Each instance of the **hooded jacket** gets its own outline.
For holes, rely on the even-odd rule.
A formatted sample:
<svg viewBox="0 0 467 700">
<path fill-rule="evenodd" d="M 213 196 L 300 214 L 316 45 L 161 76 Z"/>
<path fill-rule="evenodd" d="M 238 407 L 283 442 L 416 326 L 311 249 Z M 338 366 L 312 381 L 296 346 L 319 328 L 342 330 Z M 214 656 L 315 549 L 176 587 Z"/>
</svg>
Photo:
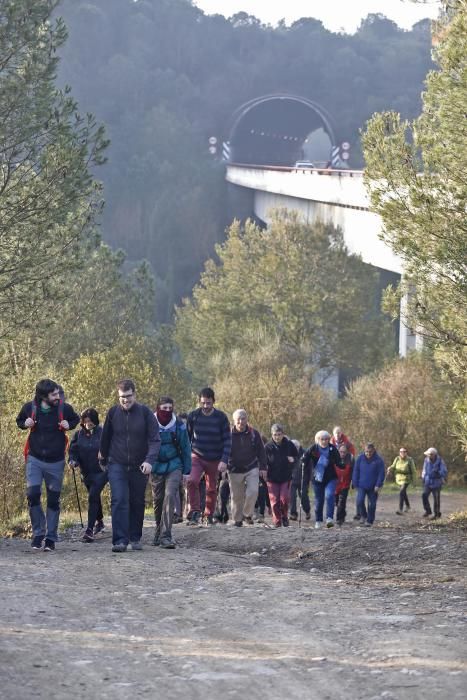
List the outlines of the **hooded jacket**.
<svg viewBox="0 0 467 700">
<path fill-rule="evenodd" d="M 191 473 L 191 448 L 186 426 L 183 421 L 178 419 L 174 413 L 168 425 L 164 426 L 158 422 L 161 444 L 158 456 L 152 467 L 152 473 L 156 475 L 165 475 L 181 468 L 183 476 Z"/>
</svg>

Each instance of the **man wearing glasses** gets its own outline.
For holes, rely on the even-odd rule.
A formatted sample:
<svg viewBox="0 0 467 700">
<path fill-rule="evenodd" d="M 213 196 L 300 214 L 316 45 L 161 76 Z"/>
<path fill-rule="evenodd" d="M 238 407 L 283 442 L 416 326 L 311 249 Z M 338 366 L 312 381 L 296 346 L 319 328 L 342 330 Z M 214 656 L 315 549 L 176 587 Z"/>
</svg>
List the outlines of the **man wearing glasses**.
<svg viewBox="0 0 467 700">
<path fill-rule="evenodd" d="M 187 525 L 197 525 L 201 516 L 200 507 L 200 491 L 199 486 L 201 478 L 204 472 L 206 479 L 206 498 L 205 515 L 208 524 L 214 524 L 214 514 L 217 496 L 217 483 L 218 473 L 226 471 L 231 449 L 231 433 L 229 421 L 225 413 L 214 408 L 215 396 L 212 388 L 206 387 L 199 392 L 199 408 L 189 414 L 187 420 L 187 428 L 191 443 L 192 457 L 192 467 L 187 483 L 190 510 Z"/>
<path fill-rule="evenodd" d="M 158 456 L 161 441 L 157 421 L 150 408 L 137 402 L 135 384 L 131 379 L 122 379 L 117 384 L 119 404 L 112 407 L 107 414 L 102 433 L 100 445 L 100 455 L 102 464 L 107 465 L 111 492 L 112 538 L 112 552 L 125 552 L 129 547 L 133 550 L 142 550 L 141 540 L 145 505 L 145 493 L 148 477 Z"/>
</svg>

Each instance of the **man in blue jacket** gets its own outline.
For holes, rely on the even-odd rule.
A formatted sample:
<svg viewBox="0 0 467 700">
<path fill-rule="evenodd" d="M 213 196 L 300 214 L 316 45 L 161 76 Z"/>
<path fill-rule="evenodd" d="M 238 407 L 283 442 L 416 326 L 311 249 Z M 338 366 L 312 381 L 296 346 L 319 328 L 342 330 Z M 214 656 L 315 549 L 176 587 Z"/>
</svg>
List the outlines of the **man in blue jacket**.
<svg viewBox="0 0 467 700">
<path fill-rule="evenodd" d="M 384 483 L 385 477 L 385 466 L 383 460 L 378 454 L 373 443 L 369 442 L 365 446 L 364 452 L 357 457 L 353 474 L 353 485 L 357 490 L 357 511 L 361 516 L 361 521 L 366 527 L 370 527 L 374 523 L 376 510 L 376 506 L 379 492 Z M 365 498 L 368 502 L 368 508 L 365 507 Z"/>
<path fill-rule="evenodd" d="M 108 411 L 103 428 L 100 445 L 100 454 L 102 463 L 107 466 L 111 491 L 112 536 L 112 552 L 126 552 L 129 545 L 132 550 L 142 550 L 141 542 L 145 505 L 145 492 L 149 475 L 158 456 L 160 445 L 159 429 L 155 416 L 149 407 L 136 401 L 136 390 L 134 382 L 130 379 L 122 379 L 117 384 L 119 404 L 114 406 Z"/>
<path fill-rule="evenodd" d="M 191 470 L 191 447 L 186 426 L 183 420 L 179 419 L 174 412 L 174 400 L 168 396 L 159 397 L 156 409 L 155 416 L 158 423 L 161 440 L 161 445 L 157 459 L 152 467 L 151 482 L 156 528 L 153 544 L 168 549 L 176 548 L 172 537 L 172 526 L 176 502 L 176 498 L 182 479 L 185 481 Z"/>
</svg>

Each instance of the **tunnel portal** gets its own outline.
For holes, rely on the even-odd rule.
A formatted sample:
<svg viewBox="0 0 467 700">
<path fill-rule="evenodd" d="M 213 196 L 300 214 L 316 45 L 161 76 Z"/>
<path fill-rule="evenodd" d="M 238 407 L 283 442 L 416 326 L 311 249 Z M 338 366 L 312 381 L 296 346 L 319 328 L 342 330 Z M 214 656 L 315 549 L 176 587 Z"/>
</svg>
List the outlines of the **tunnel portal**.
<svg viewBox="0 0 467 700">
<path fill-rule="evenodd" d="M 335 137 L 330 116 L 323 107 L 306 98 L 284 94 L 274 94 L 256 98 L 240 106 L 233 115 L 229 136 L 230 161 L 245 164 L 282 166 L 293 166 L 297 161 L 304 159 L 304 147 L 311 135 L 319 130 L 324 131 L 331 145 L 335 144 Z"/>
</svg>

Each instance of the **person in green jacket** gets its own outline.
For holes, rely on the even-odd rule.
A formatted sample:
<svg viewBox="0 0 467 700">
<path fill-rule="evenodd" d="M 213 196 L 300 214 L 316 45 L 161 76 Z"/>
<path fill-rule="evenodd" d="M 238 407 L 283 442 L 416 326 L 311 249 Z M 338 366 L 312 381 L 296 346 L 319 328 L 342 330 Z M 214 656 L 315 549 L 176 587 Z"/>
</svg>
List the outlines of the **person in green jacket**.
<svg viewBox="0 0 467 700">
<path fill-rule="evenodd" d="M 414 460 L 408 455 L 406 447 L 400 447 L 399 454 L 395 459 L 387 471 L 388 474 L 394 474 L 396 484 L 400 487 L 399 498 L 399 508 L 395 513 L 399 515 L 403 515 L 404 503 L 406 512 L 410 511 L 410 505 L 407 493 L 407 487 L 415 482 L 416 473 Z"/>
<path fill-rule="evenodd" d="M 176 502 L 176 497 L 181 483 L 191 472 L 191 447 L 185 423 L 177 417 L 174 411 L 174 400 L 168 396 L 163 396 L 158 399 L 155 415 L 160 431 L 161 444 L 157 460 L 152 466 L 151 481 L 156 527 L 153 545 L 168 549 L 176 548 L 172 537 L 172 526 Z"/>
</svg>

